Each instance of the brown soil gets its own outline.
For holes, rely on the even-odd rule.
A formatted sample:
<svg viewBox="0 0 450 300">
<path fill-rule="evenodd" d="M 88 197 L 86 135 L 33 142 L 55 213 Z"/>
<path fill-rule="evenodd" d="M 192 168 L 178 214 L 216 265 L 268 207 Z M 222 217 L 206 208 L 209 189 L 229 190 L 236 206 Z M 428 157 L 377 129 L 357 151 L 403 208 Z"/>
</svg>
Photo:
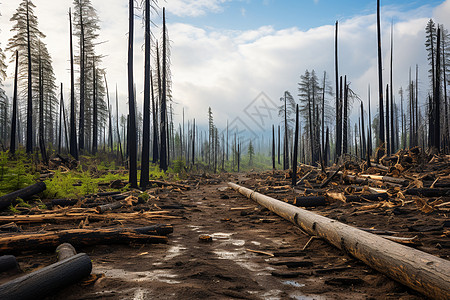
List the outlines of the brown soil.
<svg viewBox="0 0 450 300">
<path fill-rule="evenodd" d="M 151 201 L 145 205 L 172 205 L 185 206 L 180 209 L 168 209 L 172 215 L 182 217 L 161 222 L 174 224 L 174 231 L 167 244 L 145 245 L 100 245 L 76 249 L 88 254 L 92 260 L 93 266 L 92 274 L 97 275 L 98 279 L 75 284 L 47 299 L 301 299 L 422 299 L 423 297 L 410 289 L 390 279 L 323 241 L 319 239 L 312 239 L 306 248 L 302 250 L 311 238 L 295 226 L 227 187 L 226 181 L 238 182 L 243 186 L 254 188 L 264 179 L 263 175 L 255 174 L 247 177 L 232 175 L 223 176 L 220 184 L 201 184 L 188 192 L 177 189 L 159 189 L 159 200 Z M 329 206 L 312 209 L 318 213 L 354 226 L 399 232 L 403 236 L 418 236 L 421 242 L 417 248 L 448 260 L 450 256 L 448 230 L 443 224 L 447 215 L 434 212 L 424 214 L 412 204 L 399 208 L 379 208 L 375 210 L 361 211 L 351 204 L 336 203 Z M 29 272 L 54 262 L 55 254 L 47 252 L 23 254 L 16 256 L 23 271 Z M 266 194 L 279 199 L 294 198 L 292 192 Z M 50 224 L 45 229 L 69 228 L 68 225 Z M 198 238 L 203 235 L 212 236 L 212 241 L 203 241 Z M 298 276 L 291 278 L 282 277 L 296 271 Z M 419 225 L 423 230 L 428 226 L 431 231 L 417 232 Z M 24 226 L 25 231 L 37 230 L 32 226 Z M 12 279 L 3 275 L 1 282 Z M 411 231 L 412 225 L 418 226 L 415 232 Z M 133 221 L 122 226 L 132 226 Z"/>
</svg>

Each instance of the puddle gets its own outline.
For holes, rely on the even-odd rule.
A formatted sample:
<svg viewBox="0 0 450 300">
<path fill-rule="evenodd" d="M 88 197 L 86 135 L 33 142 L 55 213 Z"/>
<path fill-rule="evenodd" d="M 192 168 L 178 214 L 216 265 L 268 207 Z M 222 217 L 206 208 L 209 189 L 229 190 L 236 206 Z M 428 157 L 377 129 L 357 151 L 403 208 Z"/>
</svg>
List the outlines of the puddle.
<svg viewBox="0 0 450 300">
<path fill-rule="evenodd" d="M 186 226 L 190 228 L 194 231 L 200 231 L 198 230 L 202 227 L 200 226 L 192 225 L 188 225 Z"/>
<path fill-rule="evenodd" d="M 258 246 L 262 245 L 261 244 L 260 242 L 255 241 L 251 241 L 252 244 Z"/>
<path fill-rule="evenodd" d="M 290 294 L 290 297 L 297 300 L 325 300 L 328 298 L 320 295 L 306 295 Z"/>
<path fill-rule="evenodd" d="M 230 237 L 234 234 L 232 233 L 224 233 L 218 232 L 220 233 L 214 233 L 209 235 L 214 239 L 222 239 L 220 240 L 230 239 Z"/>
<path fill-rule="evenodd" d="M 299 283 L 296 281 L 288 280 L 284 280 L 286 281 L 281 281 L 282 283 L 283 284 L 291 286 L 301 288 L 299 287 L 304 287 L 305 285 L 306 284 Z"/>
<path fill-rule="evenodd" d="M 126 281 L 142 282 L 147 281 L 155 281 L 155 280 L 166 283 L 171 284 L 177 284 L 182 282 L 175 280 L 173 279 L 178 277 L 176 275 L 171 273 L 167 270 L 157 270 L 136 272 L 132 271 L 128 271 L 121 269 L 109 269 L 102 267 L 96 267 L 95 270 L 97 272 L 101 272 L 105 273 L 105 276 L 111 278 L 120 279 Z"/>
<path fill-rule="evenodd" d="M 168 260 L 172 259 L 177 256 L 181 255 L 181 252 L 188 249 L 180 245 L 174 245 L 176 246 L 171 246 L 167 251 L 167 253 L 164 258 L 164 260 Z"/>
</svg>

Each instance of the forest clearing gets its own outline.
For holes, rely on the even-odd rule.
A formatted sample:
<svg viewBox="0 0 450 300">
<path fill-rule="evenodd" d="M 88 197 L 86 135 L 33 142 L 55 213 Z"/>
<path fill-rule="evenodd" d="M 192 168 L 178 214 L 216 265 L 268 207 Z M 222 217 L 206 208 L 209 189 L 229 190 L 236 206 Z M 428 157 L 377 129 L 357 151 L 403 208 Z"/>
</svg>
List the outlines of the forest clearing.
<svg viewBox="0 0 450 300">
<path fill-rule="evenodd" d="M 236 20 L 236 26 L 250 26 L 236 17 L 237 9 L 243 20 L 259 9 L 288 12 L 287 3 L 228 1 L 110 0 L 110 8 L 90 0 L 61 0 L 65 14 L 54 19 L 66 24 L 57 29 L 48 16 L 59 15 L 25 0 L 13 0 L 0 6 L 0 12 L 8 14 L 8 23 L 1 18 L 0 42 L 7 41 L 8 62 L 0 46 L 0 299 L 395 299 L 450 299 L 450 128 L 448 87 L 450 71 L 450 33 L 440 11 L 450 11 L 450 0 L 427 4 L 371 1 L 370 6 L 351 0 L 347 4 L 359 5 L 355 13 L 335 18 L 343 9 L 326 0 L 303 4 L 314 15 L 318 7 L 331 6 L 320 14 L 337 21 L 289 27 L 269 18 L 256 29 L 231 29 L 223 20 Z M 300 79 L 295 83 L 296 95 L 289 90 L 292 73 Z M 275 104 L 264 88 L 282 95 Z M 289 3 L 300 11 L 296 0 Z M 324 67 L 323 76 L 314 70 Z M 68 43 L 57 48 L 63 38 Z M 108 89 L 108 80 L 116 85 Z"/>
</svg>

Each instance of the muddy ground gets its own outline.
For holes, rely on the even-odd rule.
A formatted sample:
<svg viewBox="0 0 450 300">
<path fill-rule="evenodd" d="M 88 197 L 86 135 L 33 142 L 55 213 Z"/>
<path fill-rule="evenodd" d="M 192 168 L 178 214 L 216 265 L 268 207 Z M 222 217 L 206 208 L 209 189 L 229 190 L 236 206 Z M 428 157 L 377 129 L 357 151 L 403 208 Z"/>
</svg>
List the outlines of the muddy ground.
<svg viewBox="0 0 450 300">
<path fill-rule="evenodd" d="M 226 182 L 232 181 L 250 188 L 257 187 L 265 175 L 251 174 L 247 175 L 223 175 L 219 181 L 204 182 L 188 191 L 177 189 L 157 189 L 158 200 L 150 200 L 146 205 L 153 208 L 157 205 L 171 205 L 170 214 L 181 218 L 158 221 L 167 224 L 173 224 L 174 230 L 167 244 L 100 245 L 80 248 L 76 251 L 88 253 L 92 261 L 94 277 L 64 289 L 48 299 L 302 299 L 424 299 L 420 294 L 390 279 L 323 241 L 319 239 L 312 239 L 295 226 L 227 187 Z M 417 236 L 420 243 L 414 247 L 449 260 L 448 215 L 441 212 L 422 213 L 413 203 L 395 208 L 382 207 L 372 210 L 359 210 L 357 205 L 337 203 L 324 207 L 311 209 L 318 213 L 357 227 L 394 231 L 400 236 L 409 237 Z M 56 261 L 55 254 L 47 251 L 19 253 L 17 259 L 23 271 L 30 272 Z M 91 224 L 92 227 L 127 226 L 140 226 L 145 225 L 137 220 L 126 224 Z M 266 193 L 278 199 L 287 199 L 295 197 L 292 191 Z M 46 230 L 77 227 L 79 223 L 69 224 L 47 224 Z M 198 239 L 202 235 L 212 236 L 212 242 L 203 242 Z M 25 226 L 21 229 L 30 232 L 43 225 Z M 2 283 L 21 274 L 0 277 Z M 298 277 L 285 278 L 296 270 Z"/>
</svg>

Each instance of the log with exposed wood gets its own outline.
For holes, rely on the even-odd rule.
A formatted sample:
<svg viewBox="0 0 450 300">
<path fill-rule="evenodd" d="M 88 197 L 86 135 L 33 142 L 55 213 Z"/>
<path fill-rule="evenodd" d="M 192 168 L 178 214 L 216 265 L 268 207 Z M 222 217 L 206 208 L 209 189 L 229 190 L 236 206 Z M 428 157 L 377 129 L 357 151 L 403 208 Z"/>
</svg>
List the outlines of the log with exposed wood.
<svg viewBox="0 0 450 300">
<path fill-rule="evenodd" d="M 151 185 L 154 184 L 161 187 L 166 186 L 172 186 L 186 190 L 190 190 L 191 187 L 187 185 L 170 182 L 161 181 L 157 180 L 149 180 L 149 184 Z"/>
<path fill-rule="evenodd" d="M 42 192 L 46 189 L 46 184 L 43 182 L 38 182 L 34 184 L 24 188 L 2 196 L 0 198 L 0 210 L 6 208 L 19 198 L 26 200 L 35 195 Z"/>
<path fill-rule="evenodd" d="M 410 182 L 406 179 L 388 176 L 375 175 L 367 174 L 359 174 L 358 176 L 360 177 L 373 179 L 391 183 L 398 184 L 405 186 L 408 186 Z"/>
<path fill-rule="evenodd" d="M 144 212 L 122 213 L 101 214 L 80 211 L 80 212 L 44 213 L 46 214 L 25 215 L 0 216 L 0 224 L 14 222 L 17 224 L 42 223 L 46 222 L 49 223 L 54 223 L 71 222 L 85 220 L 86 218 L 90 221 L 117 220 L 133 220 L 138 219 L 143 220 L 166 219 L 180 218 L 179 217 L 167 215 L 168 211 L 152 211 Z"/>
<path fill-rule="evenodd" d="M 92 263 L 88 255 L 84 253 L 80 253 L 43 268 L 36 271 L 13 280 L 0 286 L 0 299 L 7 300 L 15 300 L 19 299 L 23 300 L 30 299 L 41 299 L 55 292 L 88 276 L 92 270 Z"/>
<path fill-rule="evenodd" d="M 322 238 L 338 248 L 359 259 L 371 267 L 381 272 L 395 280 L 431 298 L 438 299 L 450 299 L 450 261 L 432 255 L 394 242 L 339 222 L 261 194 L 233 183 L 227 183 L 230 187 L 293 223 L 309 234 Z"/>
<path fill-rule="evenodd" d="M 57 246 L 62 243 L 69 243 L 75 245 L 85 246 L 98 244 L 127 243 L 133 242 L 142 243 L 166 243 L 167 239 L 166 235 L 174 231 L 171 225 L 158 225 L 138 228 L 102 229 L 104 228 L 94 229 L 74 229 L 35 234 L 23 234 L 7 237 L 0 238 L 0 253 L 7 253 L 49 248 Z"/>
</svg>

